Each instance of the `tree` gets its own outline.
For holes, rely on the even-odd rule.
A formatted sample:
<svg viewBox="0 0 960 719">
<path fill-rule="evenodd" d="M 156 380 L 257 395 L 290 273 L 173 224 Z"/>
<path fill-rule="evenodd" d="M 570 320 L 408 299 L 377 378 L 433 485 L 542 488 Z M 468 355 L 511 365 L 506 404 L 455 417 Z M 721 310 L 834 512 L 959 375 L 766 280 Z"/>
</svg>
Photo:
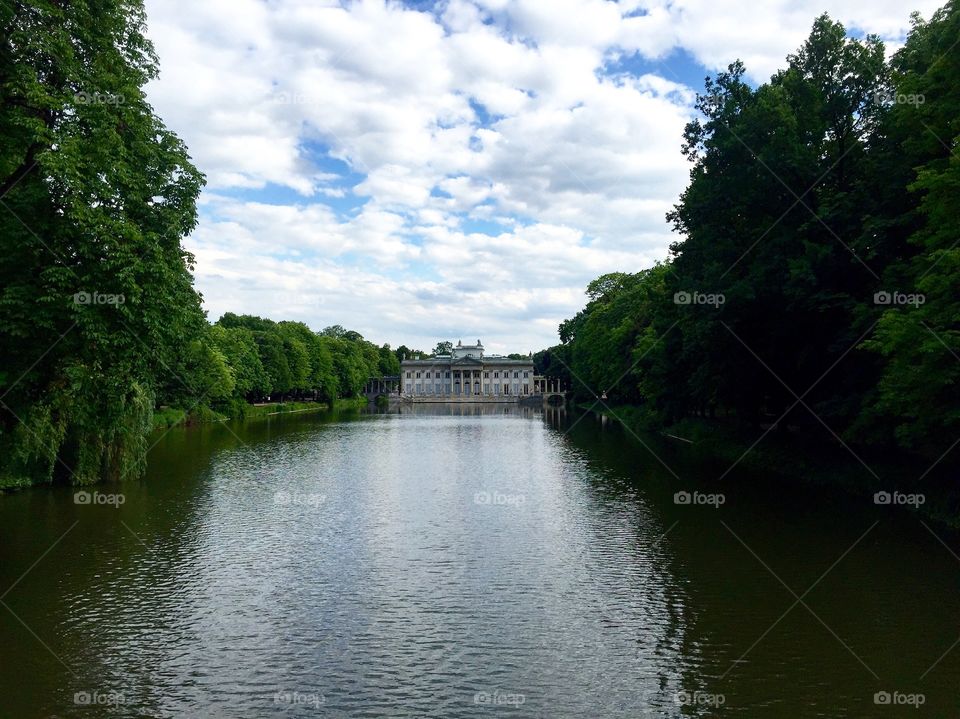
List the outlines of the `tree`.
<svg viewBox="0 0 960 719">
<path fill-rule="evenodd" d="M 257 350 L 257 345 L 252 332 L 246 328 L 238 327 L 228 328 L 218 324 L 210 328 L 210 338 L 223 355 L 233 373 L 235 385 L 234 392 L 238 398 L 260 399 L 270 391 L 269 379 L 264 369 Z"/>
<path fill-rule="evenodd" d="M 381 376 L 398 376 L 400 373 L 400 362 L 396 355 L 391 349 L 389 344 L 384 344 L 379 351 L 379 357 L 378 368 Z"/>
<path fill-rule="evenodd" d="M 574 390 L 582 399 L 605 390 L 611 401 L 643 404 L 651 420 L 663 426 L 694 415 L 723 415 L 749 425 L 764 421 L 821 432 L 821 421 L 844 440 L 887 447 L 894 443 L 940 457 L 960 430 L 960 301 L 956 292 L 960 261 L 960 217 L 955 199 L 960 189 L 960 82 L 960 54 L 953 48 L 960 33 L 960 10 L 951 1 L 927 23 L 916 17 L 906 44 L 887 65 L 877 37 L 853 38 L 825 15 L 817 19 L 806 42 L 769 82 L 750 88 L 739 61 L 708 81 L 696 104 L 701 116 L 687 125 L 682 151 L 692 162 L 690 182 L 668 219 L 681 237 L 671 248 L 672 261 L 638 274 L 612 272 L 589 283 L 585 308 L 559 326 L 561 344 L 534 356 L 538 372 L 567 372 Z"/>
<path fill-rule="evenodd" d="M 180 241 L 196 224 L 196 198 L 204 181 L 179 139 L 164 127 L 144 98 L 142 86 L 157 75 L 157 60 L 146 36 L 143 5 L 136 0 L 89 3 L 53 3 L 25 0 L 0 6 L 0 166 L 0 306 L 0 384 L 0 484 L 51 480 L 55 467 L 77 482 L 136 477 L 145 469 L 146 439 L 155 393 L 205 326 L 199 298 L 192 288 L 191 258 Z"/>
<path fill-rule="evenodd" d="M 951 1 L 926 23 L 917 16 L 906 44 L 893 58 L 896 101 L 890 108 L 889 135 L 892 140 L 889 152 L 917 174 L 909 186 L 909 200 L 916 208 L 915 221 L 903 224 L 913 231 L 908 242 L 920 252 L 904 252 L 905 260 L 888 278 L 886 289 L 916 299 L 911 303 L 884 306 L 875 335 L 864 344 L 886 360 L 874 402 L 866 407 L 865 423 L 873 429 L 889 427 L 902 445 L 938 455 L 952 445 L 960 429 L 960 299 L 956 290 L 960 273 L 960 210 L 955 199 L 960 195 L 960 160 L 955 150 L 960 144 L 960 82 L 960 57 L 952 51 L 960 32 L 960 7 Z"/>
<path fill-rule="evenodd" d="M 337 339 L 342 338 L 347 334 L 347 330 L 340 325 L 333 325 L 325 328 L 319 333 L 323 336 L 330 337 Z"/>
<path fill-rule="evenodd" d="M 276 332 L 258 332 L 254 335 L 262 365 L 269 379 L 271 395 L 277 394 L 281 398 L 294 387 L 294 378 L 291 372 L 282 337 Z"/>
<path fill-rule="evenodd" d="M 877 377 L 879 363 L 865 352 L 851 349 L 870 325 L 868 306 L 883 267 L 880 262 L 867 263 L 869 230 L 864 219 L 882 214 L 867 156 L 881 123 L 875 97 L 888 85 L 882 45 L 877 38 L 849 39 L 841 25 L 824 16 L 817 19 L 806 43 L 769 82 L 753 90 L 742 81 L 743 64 L 735 63 L 708 84 L 697 105 L 705 118 L 688 124 L 684 151 L 693 162 L 690 184 L 669 219 L 684 238 L 673 246 L 673 273 L 668 280 L 676 294 L 722 296 L 725 302 L 710 307 L 693 303 L 675 308 L 677 337 L 669 338 L 676 370 L 670 373 L 672 391 L 687 398 L 680 412 L 711 413 L 727 407 L 746 423 L 777 416 L 794 404 L 794 395 L 818 383 L 807 403 L 826 422 L 849 427 L 859 411 L 857 401 Z M 820 429 L 812 414 L 803 410 L 792 419 Z"/>
<path fill-rule="evenodd" d="M 451 355 L 453 348 L 453 343 L 450 341 L 439 341 L 433 351 L 433 356 L 444 355 Z"/>
</svg>

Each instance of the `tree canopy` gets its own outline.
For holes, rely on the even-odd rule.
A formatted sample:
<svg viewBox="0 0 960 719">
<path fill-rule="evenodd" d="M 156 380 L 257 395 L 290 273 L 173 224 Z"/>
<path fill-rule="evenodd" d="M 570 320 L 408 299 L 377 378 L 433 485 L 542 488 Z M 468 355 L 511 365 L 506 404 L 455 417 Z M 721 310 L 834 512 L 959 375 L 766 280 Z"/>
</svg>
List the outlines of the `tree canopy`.
<svg viewBox="0 0 960 719">
<path fill-rule="evenodd" d="M 144 470 L 145 438 L 157 385 L 177 382 L 177 368 L 217 360 L 192 343 L 205 326 L 199 297 L 192 287 L 191 258 L 180 241 L 196 224 L 196 199 L 204 181 L 180 140 L 162 124 L 144 98 L 143 85 L 158 74 L 155 53 L 146 37 L 143 7 L 138 2 L 48 3 L 34 0 L 0 5 L 0 187 L 0 419 L 1 474 L 32 480 L 49 479 L 56 470 L 79 482 L 135 476 Z"/>
<path fill-rule="evenodd" d="M 960 66 L 960 9 L 952 1 L 926 22 L 916 16 L 905 46 L 887 62 L 878 37 L 850 38 L 842 25 L 825 15 L 817 18 L 807 41 L 767 83 L 749 87 L 740 61 L 708 81 L 696 104 L 701 115 L 687 126 L 682 150 L 691 163 L 690 182 L 668 219 L 679 236 L 668 260 L 647 271 L 609 273 L 589 283 L 585 309 L 559 326 L 560 345 L 535 355 L 538 370 L 566 378 L 577 395 L 586 399 L 607 392 L 611 401 L 643 405 L 652 424 L 669 424 L 690 416 L 722 416 L 752 424 L 785 418 L 795 426 L 829 432 L 849 442 L 938 453 L 948 449 L 960 429 L 960 247 L 960 218 L 956 201 L 960 187 Z"/>
<path fill-rule="evenodd" d="M 167 129 L 145 100 L 143 86 L 158 75 L 157 57 L 145 33 L 145 13 L 140 0 L 56 3 L 20 0 L 0 6 L 0 261 L 0 487 L 49 481 L 58 476 L 79 483 L 140 476 L 144 469 L 152 412 L 156 406 L 217 407 L 268 396 L 333 398 L 357 395 L 368 377 L 399 369 L 396 357 L 336 324 L 317 335 L 303 324 L 227 314 L 213 327 L 207 323 L 192 277 L 193 259 L 180 242 L 197 224 L 196 201 L 204 181 L 179 138 Z"/>
</svg>

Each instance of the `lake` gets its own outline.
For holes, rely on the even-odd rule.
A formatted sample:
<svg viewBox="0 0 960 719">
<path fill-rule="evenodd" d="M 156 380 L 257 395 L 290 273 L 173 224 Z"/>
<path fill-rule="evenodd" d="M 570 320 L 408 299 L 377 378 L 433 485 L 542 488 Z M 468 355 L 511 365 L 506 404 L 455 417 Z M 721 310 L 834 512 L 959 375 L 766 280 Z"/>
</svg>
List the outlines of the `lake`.
<svg viewBox="0 0 960 719">
<path fill-rule="evenodd" d="M 547 407 L 422 405 L 387 411 L 301 414 L 175 430 L 154 436 L 145 481 L 85 488 L 41 488 L 0 496 L 0 717 L 277 717 L 335 716 L 486 717 L 721 716 L 778 717 L 956 716 L 959 708 L 960 569 L 956 538 L 894 507 L 733 473 L 718 483 L 725 469 L 681 442 L 632 434 L 603 417 Z"/>
</svg>

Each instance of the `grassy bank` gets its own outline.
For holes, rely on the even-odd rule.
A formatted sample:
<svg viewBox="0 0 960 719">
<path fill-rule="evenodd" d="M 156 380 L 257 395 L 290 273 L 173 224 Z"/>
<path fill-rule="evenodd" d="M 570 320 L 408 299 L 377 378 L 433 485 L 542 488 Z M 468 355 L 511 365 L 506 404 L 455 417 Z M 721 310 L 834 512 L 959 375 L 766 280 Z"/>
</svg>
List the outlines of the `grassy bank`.
<svg viewBox="0 0 960 719">
<path fill-rule="evenodd" d="M 255 405 L 246 403 L 236 403 L 219 412 L 203 405 L 188 411 L 182 408 L 166 407 L 154 410 L 152 422 L 154 432 L 180 426 L 186 426 L 237 419 L 253 419 L 283 414 L 324 411 L 331 409 L 330 403 L 291 401 Z M 0 492 L 25 488 L 38 484 L 25 474 L 7 472 L 0 474 Z M 332 408 L 338 410 L 358 409 L 367 406 L 366 398 L 355 399 L 339 399 L 334 402 Z M 49 480 L 40 484 L 49 484 Z"/>
<path fill-rule="evenodd" d="M 924 494 L 925 502 L 915 510 L 924 517 L 960 530 L 960 494 L 955 481 L 955 474 L 944 462 L 924 476 L 937 458 L 928 458 L 896 452 L 881 453 L 845 447 L 839 442 L 780 429 L 764 433 L 767 427 L 742 426 L 719 420 L 687 419 L 667 427 L 651 427 L 645 409 L 634 406 L 615 406 L 609 410 L 593 410 L 618 420 L 633 432 L 644 433 L 655 432 L 676 443 L 679 451 L 690 452 L 718 466 L 720 476 L 729 471 L 724 480 L 771 481 L 787 484 L 795 482 L 862 497 L 881 491 Z M 579 405 L 585 410 L 590 405 Z"/>
<path fill-rule="evenodd" d="M 262 404 L 234 403 L 222 411 L 216 411 L 206 407 L 197 408 L 188 412 L 184 409 L 167 407 L 155 410 L 153 419 L 154 429 L 164 429 L 177 426 L 188 426 L 201 423 L 223 421 L 231 419 L 250 419 L 282 414 L 323 411 L 331 408 L 330 403 L 307 401 L 290 401 Z M 333 409 L 351 409 L 366 406 L 367 402 L 363 397 L 352 399 L 337 399 L 333 404 Z"/>
</svg>

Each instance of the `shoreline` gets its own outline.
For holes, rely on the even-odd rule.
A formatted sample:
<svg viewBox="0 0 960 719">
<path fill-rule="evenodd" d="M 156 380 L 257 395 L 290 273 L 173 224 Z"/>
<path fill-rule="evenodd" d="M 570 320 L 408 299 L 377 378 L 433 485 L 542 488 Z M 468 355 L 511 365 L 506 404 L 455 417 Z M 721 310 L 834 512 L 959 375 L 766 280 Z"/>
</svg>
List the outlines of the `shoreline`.
<svg viewBox="0 0 960 719">
<path fill-rule="evenodd" d="M 589 409 L 588 405 L 576 404 L 577 409 L 608 417 L 622 424 L 628 433 L 655 434 L 664 438 L 679 452 L 693 452 L 704 460 L 721 462 L 727 465 L 722 476 L 736 477 L 741 482 L 757 479 L 824 489 L 841 496 L 872 499 L 878 493 L 920 493 L 924 502 L 914 508 L 903 505 L 900 509 L 955 531 L 960 531 L 960 492 L 951 482 L 951 472 L 946 463 L 896 452 L 870 454 L 857 450 L 856 456 L 842 445 L 812 440 L 796 434 L 765 432 L 762 428 L 743 428 L 721 420 L 687 419 L 673 425 L 653 428 L 640 421 L 642 409 L 631 405 L 613 406 L 608 409 Z M 872 466 L 883 473 L 878 477 Z"/>
<path fill-rule="evenodd" d="M 155 413 L 153 427 L 150 433 L 167 430 L 177 427 L 189 427 L 198 425 L 239 420 L 243 421 L 276 415 L 312 412 L 328 411 L 366 406 L 367 402 L 365 398 L 342 398 L 333 402 L 293 401 L 251 404 L 246 404 L 240 414 L 226 415 L 206 407 L 188 413 L 180 408 L 168 408 Z M 280 408 L 275 411 L 263 411 L 276 408 Z M 166 417 L 167 421 L 162 420 Z"/>
</svg>

